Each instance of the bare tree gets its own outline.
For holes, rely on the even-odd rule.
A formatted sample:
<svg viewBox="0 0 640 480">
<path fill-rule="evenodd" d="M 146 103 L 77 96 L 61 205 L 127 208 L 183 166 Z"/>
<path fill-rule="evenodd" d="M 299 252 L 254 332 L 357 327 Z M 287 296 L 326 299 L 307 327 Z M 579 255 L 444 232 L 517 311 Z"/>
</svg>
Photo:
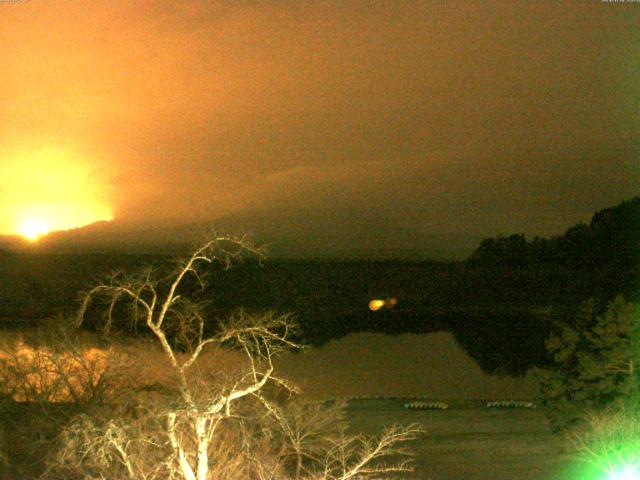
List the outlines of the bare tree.
<svg viewBox="0 0 640 480">
<path fill-rule="evenodd" d="M 301 348 L 293 339 L 296 329 L 289 315 L 271 313 L 251 314 L 241 309 L 219 324 L 215 335 L 205 336 L 205 311 L 202 304 L 191 301 L 183 288 L 188 277 L 204 288 L 206 280 L 202 267 L 217 262 L 226 267 L 245 254 L 263 255 L 245 240 L 218 236 L 200 247 L 168 276 L 158 278 L 151 268 L 136 276 L 115 275 L 85 293 L 76 323 L 82 325 L 93 302 L 104 300 L 104 333 L 109 334 L 121 319 L 116 314 L 121 303 L 131 305 L 133 327 L 144 325 L 159 344 L 175 379 L 175 395 L 164 402 L 139 406 L 133 410 L 117 410 L 116 416 L 98 418 L 80 417 L 66 431 L 48 474 L 52 478 L 80 469 L 91 478 L 101 478 L 105 469 L 121 478 L 204 480 L 212 478 L 253 478 L 340 479 L 379 477 L 386 474 L 407 471 L 410 465 L 403 460 L 391 465 L 376 463 L 382 457 L 393 455 L 406 456 L 407 452 L 397 446 L 415 438 L 420 432 L 415 426 L 391 428 L 376 440 L 344 435 L 344 430 L 332 427 L 331 422 L 337 420 L 335 409 L 284 407 L 268 395 L 270 387 L 293 393 L 296 387 L 274 373 L 274 357 L 283 350 Z M 236 375 L 212 374 L 209 369 L 199 368 L 206 350 L 240 351 L 242 358 Z"/>
<path fill-rule="evenodd" d="M 68 402 L 83 404 L 97 403 L 112 400 L 118 393 L 117 379 L 121 378 L 119 371 L 124 359 L 114 351 L 91 348 L 81 342 L 77 335 L 77 331 L 71 331 L 65 317 L 57 317 L 49 320 L 46 326 L 23 340 L 11 341 L 5 338 L 0 346 L 0 383 L 3 394 L 15 401 L 38 402 L 44 407 L 47 403 Z"/>
</svg>

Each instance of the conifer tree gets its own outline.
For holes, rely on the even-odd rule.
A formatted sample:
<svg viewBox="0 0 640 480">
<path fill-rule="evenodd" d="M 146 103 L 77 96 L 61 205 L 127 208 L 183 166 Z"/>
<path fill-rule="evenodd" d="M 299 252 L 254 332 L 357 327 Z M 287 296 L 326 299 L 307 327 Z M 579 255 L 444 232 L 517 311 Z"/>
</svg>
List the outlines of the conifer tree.
<svg viewBox="0 0 640 480">
<path fill-rule="evenodd" d="M 638 306 L 627 302 L 620 295 L 610 302 L 603 314 L 599 314 L 594 299 L 587 300 L 580 308 L 571 324 L 565 322 L 557 324 L 554 332 L 546 342 L 547 349 L 553 356 L 555 364 L 552 368 L 538 371 L 543 405 L 548 408 L 552 428 L 561 429 L 575 423 L 587 413 L 601 411 L 606 408 L 620 406 L 633 399 L 637 399 L 639 391 L 638 372 L 640 356 L 640 334 L 638 314 Z"/>
</svg>

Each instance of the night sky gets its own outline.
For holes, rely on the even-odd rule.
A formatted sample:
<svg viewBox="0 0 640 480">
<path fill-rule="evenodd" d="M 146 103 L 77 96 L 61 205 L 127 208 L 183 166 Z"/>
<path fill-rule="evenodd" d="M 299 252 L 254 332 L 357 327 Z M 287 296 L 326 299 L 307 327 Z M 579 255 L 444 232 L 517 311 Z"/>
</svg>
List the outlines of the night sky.
<svg viewBox="0 0 640 480">
<path fill-rule="evenodd" d="M 291 252 L 312 255 L 382 251 L 453 256 L 467 254 L 478 239 L 501 234 L 558 235 L 575 223 L 588 221 L 594 211 L 640 194 L 640 2 L 562 1 L 244 1 L 94 1 L 27 0 L 0 4 L 0 234 L 78 227 L 97 220 L 113 219 L 113 225 L 157 229 L 183 222 L 211 223 L 256 234 Z"/>
</svg>

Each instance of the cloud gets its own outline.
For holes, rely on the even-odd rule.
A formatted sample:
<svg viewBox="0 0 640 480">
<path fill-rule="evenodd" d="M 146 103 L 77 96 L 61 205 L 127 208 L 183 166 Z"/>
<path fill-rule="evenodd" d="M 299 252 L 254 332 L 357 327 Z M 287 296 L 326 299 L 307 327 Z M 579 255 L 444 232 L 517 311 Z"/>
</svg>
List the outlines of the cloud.
<svg viewBox="0 0 640 480">
<path fill-rule="evenodd" d="M 100 167 L 114 192 L 113 207 L 119 220 L 175 223 L 177 219 L 208 220 L 253 212 L 295 211 L 291 219 L 341 206 L 362 236 L 386 228 L 405 228 L 417 238 L 434 229 L 487 235 L 523 230 L 544 234 L 556 233 L 594 210 L 617 202 L 634 193 L 640 179 L 636 165 L 640 116 L 633 106 L 640 100 L 637 20 L 640 12 L 635 6 L 595 3 L 467 2 L 463 4 L 395 0 L 387 2 L 242 1 L 190 2 L 30 2 L 0 7 L 11 27 L 0 33 L 0 54 L 5 60 L 0 100 L 1 144 L 26 143 L 79 144 Z M 331 216 L 317 213 L 313 222 L 330 228 Z"/>
</svg>

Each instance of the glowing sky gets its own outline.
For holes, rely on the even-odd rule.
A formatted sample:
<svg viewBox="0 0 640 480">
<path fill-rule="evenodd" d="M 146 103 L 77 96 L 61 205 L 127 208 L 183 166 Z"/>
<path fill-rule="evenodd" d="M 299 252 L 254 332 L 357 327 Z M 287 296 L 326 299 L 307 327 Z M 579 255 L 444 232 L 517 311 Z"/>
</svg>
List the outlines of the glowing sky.
<svg viewBox="0 0 640 480">
<path fill-rule="evenodd" d="M 51 231 L 77 228 L 96 221 L 112 219 L 111 209 L 103 195 L 106 189 L 103 179 L 91 173 L 91 168 L 83 158 L 63 149 L 44 148 L 39 150 L 36 145 L 31 145 L 24 150 L 5 154 L 6 161 L 2 165 L 2 179 L 3 187 L 0 191 L 0 201 L 2 205 L 2 216 L 0 216 L 0 232 L 9 234 L 17 233 L 33 240 Z"/>
<path fill-rule="evenodd" d="M 178 219 L 223 221 L 250 230 L 269 230 L 308 251 L 372 248 L 421 249 L 435 234 L 446 245 L 461 235 L 492 236 L 502 233 L 557 234 L 578 221 L 587 221 L 592 212 L 640 193 L 640 3 L 575 2 L 389 1 L 146 1 L 112 0 L 105 2 L 31 0 L 0 3 L 0 234 L 12 226 L 17 173 L 42 150 L 68 152 L 57 160 L 78 165 L 79 171 L 69 173 L 71 195 L 53 196 L 31 183 L 33 198 L 50 197 L 50 203 L 92 204 L 98 218 L 113 214 L 118 221 L 141 225 L 171 223 Z"/>
</svg>

